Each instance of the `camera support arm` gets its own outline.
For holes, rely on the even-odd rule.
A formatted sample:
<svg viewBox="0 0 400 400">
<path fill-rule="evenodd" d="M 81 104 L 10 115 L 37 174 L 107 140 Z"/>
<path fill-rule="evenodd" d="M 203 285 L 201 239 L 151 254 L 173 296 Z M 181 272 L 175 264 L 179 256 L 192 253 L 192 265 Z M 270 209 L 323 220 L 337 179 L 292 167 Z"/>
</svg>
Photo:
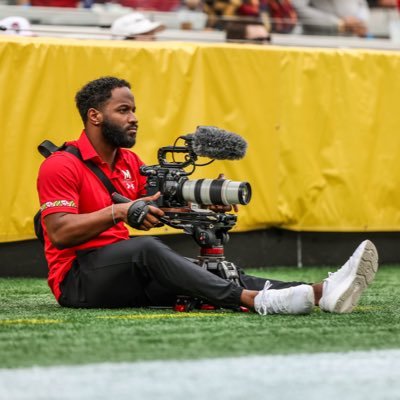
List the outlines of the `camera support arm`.
<svg viewBox="0 0 400 400">
<path fill-rule="evenodd" d="M 206 248 L 224 245 L 229 239 L 228 231 L 236 224 L 237 216 L 232 214 L 218 213 L 210 211 L 206 211 L 174 212 L 165 211 L 165 216 L 161 218 L 161 221 L 167 225 L 174 228 L 183 229 L 185 233 L 190 234 L 201 248 Z"/>
</svg>

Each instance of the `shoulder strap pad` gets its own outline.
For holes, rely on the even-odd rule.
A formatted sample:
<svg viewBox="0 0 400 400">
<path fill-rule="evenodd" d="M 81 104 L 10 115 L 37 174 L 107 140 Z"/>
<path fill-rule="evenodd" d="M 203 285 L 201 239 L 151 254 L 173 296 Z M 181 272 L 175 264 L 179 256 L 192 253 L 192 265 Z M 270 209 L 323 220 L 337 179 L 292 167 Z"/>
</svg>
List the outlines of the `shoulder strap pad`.
<svg viewBox="0 0 400 400">
<path fill-rule="evenodd" d="M 49 140 L 44 140 L 38 147 L 38 151 L 43 157 L 47 158 L 52 154 L 58 151 L 65 151 L 70 153 L 74 155 L 78 158 L 83 161 L 80 152 L 78 148 L 74 146 L 66 146 L 66 143 L 62 144 L 61 146 L 57 146 L 52 142 Z"/>
<path fill-rule="evenodd" d="M 62 146 L 56 146 L 55 144 L 48 140 L 44 140 L 40 145 L 39 143 L 38 149 L 39 153 L 44 157 L 47 158 L 56 151 L 63 150 L 65 146 L 65 142 Z"/>
</svg>

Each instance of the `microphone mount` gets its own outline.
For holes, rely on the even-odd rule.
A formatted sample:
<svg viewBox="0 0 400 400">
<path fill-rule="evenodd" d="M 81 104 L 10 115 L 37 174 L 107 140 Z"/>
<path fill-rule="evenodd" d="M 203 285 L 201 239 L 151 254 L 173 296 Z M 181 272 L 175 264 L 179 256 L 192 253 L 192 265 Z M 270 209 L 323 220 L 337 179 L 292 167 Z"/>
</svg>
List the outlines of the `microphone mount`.
<svg viewBox="0 0 400 400">
<path fill-rule="evenodd" d="M 184 173 L 187 176 L 191 175 L 194 172 L 196 167 L 208 165 L 216 160 L 212 159 L 205 163 L 200 164 L 195 162 L 198 160 L 198 155 L 194 152 L 192 144 L 193 142 L 193 134 L 179 136 L 175 141 L 174 145 L 162 147 L 158 149 L 157 157 L 160 166 L 167 168 L 176 168 L 183 169 L 189 166 L 193 166 L 192 171 Z M 185 154 L 184 161 L 176 161 L 175 156 L 177 153 Z M 176 144 L 180 139 L 184 140 L 185 144 L 184 146 L 177 146 Z M 172 162 L 167 160 L 167 155 L 171 155 L 172 158 Z"/>
</svg>

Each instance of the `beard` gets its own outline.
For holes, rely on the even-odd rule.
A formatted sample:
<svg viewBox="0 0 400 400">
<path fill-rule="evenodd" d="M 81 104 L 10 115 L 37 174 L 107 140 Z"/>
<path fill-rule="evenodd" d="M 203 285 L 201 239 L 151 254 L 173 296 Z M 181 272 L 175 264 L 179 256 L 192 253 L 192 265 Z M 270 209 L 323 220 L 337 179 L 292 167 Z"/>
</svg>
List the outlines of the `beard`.
<svg viewBox="0 0 400 400">
<path fill-rule="evenodd" d="M 102 134 L 107 143 L 113 147 L 118 148 L 120 147 L 125 148 L 130 148 L 134 146 L 136 141 L 136 136 L 131 136 L 122 128 L 106 119 L 104 119 L 102 125 Z"/>
</svg>

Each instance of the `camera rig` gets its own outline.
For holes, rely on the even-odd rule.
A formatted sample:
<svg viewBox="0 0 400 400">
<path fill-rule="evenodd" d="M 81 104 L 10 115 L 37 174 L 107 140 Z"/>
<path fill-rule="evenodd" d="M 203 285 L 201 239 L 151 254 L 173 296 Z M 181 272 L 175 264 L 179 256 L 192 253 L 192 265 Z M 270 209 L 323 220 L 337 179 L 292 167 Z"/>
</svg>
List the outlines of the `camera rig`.
<svg viewBox="0 0 400 400">
<path fill-rule="evenodd" d="M 162 147 L 158 151 L 158 165 L 143 166 L 139 172 L 147 177 L 147 193 L 150 195 L 161 192 L 158 205 L 167 209 L 164 216 L 161 220 L 165 224 L 177 229 L 181 229 L 187 234 L 191 235 L 200 248 L 200 253 L 197 258 L 196 263 L 201 267 L 225 279 L 232 280 L 236 285 L 241 285 L 239 272 L 235 264 L 225 259 L 224 246 L 229 240 L 229 231 L 234 227 L 237 221 L 237 216 L 229 213 L 212 211 L 208 209 L 190 209 L 186 211 L 169 211 L 168 208 L 173 207 L 179 208 L 186 207 L 191 203 L 195 203 L 201 206 L 208 205 L 220 205 L 247 204 L 251 197 L 251 186 L 246 182 L 233 182 L 225 179 L 188 181 L 188 176 L 192 174 L 198 166 L 208 165 L 214 161 L 214 158 L 204 163 L 198 163 L 198 156 L 193 148 L 194 135 L 178 136 L 173 146 Z M 187 311 L 199 305 L 197 299 L 192 299 L 180 296 L 175 307 L 176 310 Z M 183 161 L 176 161 L 176 154 L 184 155 Z M 184 142 L 183 146 L 176 145 L 181 138 Z M 168 154 L 172 158 L 172 162 L 167 160 Z M 187 167 L 191 167 L 191 171 L 184 171 Z"/>
<path fill-rule="evenodd" d="M 237 221 L 237 216 L 233 214 L 194 207 L 195 204 L 201 207 L 216 205 L 248 204 L 251 197 L 251 188 L 249 183 L 232 181 L 225 179 L 207 179 L 189 180 L 188 177 L 195 171 L 196 167 L 208 165 L 214 161 L 214 158 L 204 163 L 197 163 L 198 156 L 211 157 L 206 154 L 197 154 L 194 148 L 195 135 L 190 134 L 185 136 L 179 136 L 173 146 L 161 147 L 158 151 L 158 160 L 159 164 L 140 167 L 140 173 L 147 177 L 146 189 L 148 197 L 160 192 L 160 196 L 154 205 L 164 210 L 164 216 L 160 218 L 161 222 L 171 227 L 182 230 L 187 234 L 191 235 L 200 248 L 200 253 L 195 261 L 199 266 L 225 279 L 230 280 L 240 286 L 240 276 L 237 266 L 225 259 L 224 246 L 229 240 L 228 231 L 234 227 Z M 189 311 L 195 307 L 200 308 L 208 307 L 201 300 L 179 295 L 175 310 L 180 311 Z M 175 160 L 178 154 L 185 156 L 182 161 Z M 184 140 L 184 145 L 176 146 L 179 139 Z M 168 155 L 172 160 L 167 161 Z M 189 172 L 184 169 L 190 167 Z M 210 150 L 211 155 L 214 150 Z"/>
</svg>

